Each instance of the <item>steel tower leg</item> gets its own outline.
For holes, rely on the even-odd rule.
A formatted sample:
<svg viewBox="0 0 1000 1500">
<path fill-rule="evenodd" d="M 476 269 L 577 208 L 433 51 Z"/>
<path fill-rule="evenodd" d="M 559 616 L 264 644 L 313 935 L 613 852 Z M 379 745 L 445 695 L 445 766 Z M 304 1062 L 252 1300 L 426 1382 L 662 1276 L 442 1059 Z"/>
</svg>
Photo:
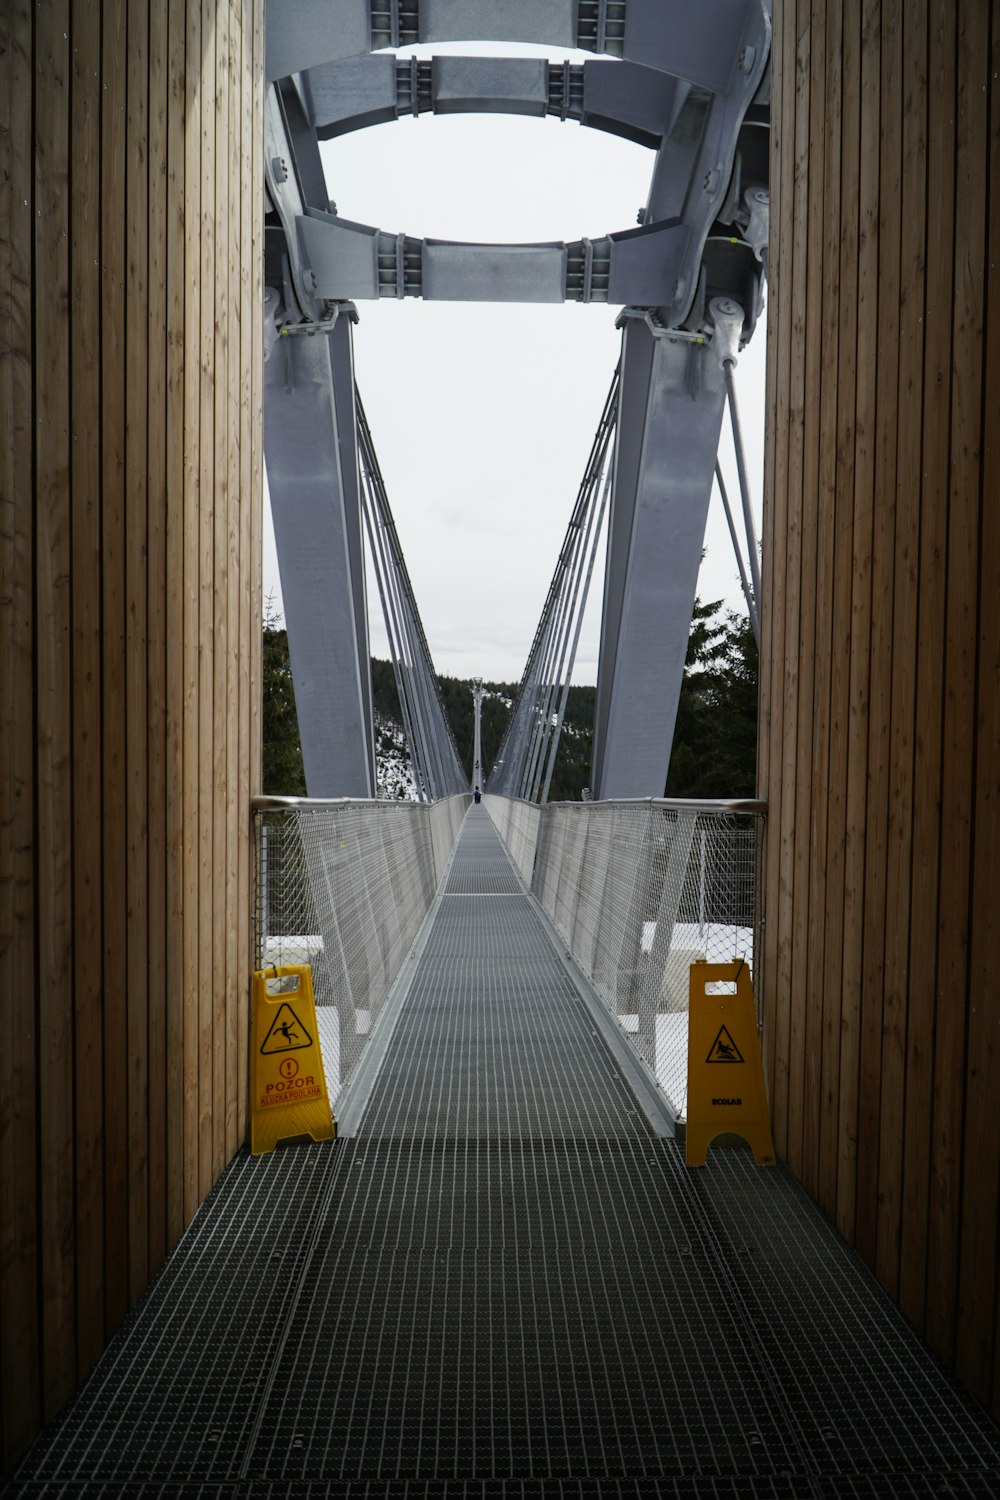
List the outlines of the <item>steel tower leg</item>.
<svg viewBox="0 0 1000 1500">
<path fill-rule="evenodd" d="M 266 393 L 264 411 L 266 464 L 308 796 L 373 798 L 376 794 L 374 742 L 350 319 L 341 315 L 330 332 L 280 337 L 265 366 Z"/>
<path fill-rule="evenodd" d="M 726 394 L 723 359 L 735 355 L 743 322 L 743 310 L 727 299 L 712 303 L 716 334 L 706 343 L 654 327 L 649 319 L 626 317 L 596 704 L 592 781 L 596 799 L 663 796 L 691 623 Z"/>
</svg>

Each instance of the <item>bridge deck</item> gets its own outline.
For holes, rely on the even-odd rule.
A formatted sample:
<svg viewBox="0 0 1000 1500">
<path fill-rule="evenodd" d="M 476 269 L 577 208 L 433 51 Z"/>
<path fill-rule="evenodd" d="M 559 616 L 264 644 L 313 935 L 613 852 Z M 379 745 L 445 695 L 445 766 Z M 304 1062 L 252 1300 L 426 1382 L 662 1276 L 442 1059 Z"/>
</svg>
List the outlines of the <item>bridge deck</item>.
<svg viewBox="0 0 1000 1500">
<path fill-rule="evenodd" d="M 614 1495 L 826 1497 L 1000 1494 L 998 1432 L 949 1381 L 784 1169 L 758 1171 L 741 1151 L 717 1151 L 704 1171 L 687 1172 L 674 1142 L 657 1139 L 609 1055 L 482 809 L 470 811 L 420 965 L 357 1138 L 234 1161 L 138 1311 L 64 1417 L 45 1434 L 12 1488 L 22 1494 L 251 1495 Z"/>
</svg>

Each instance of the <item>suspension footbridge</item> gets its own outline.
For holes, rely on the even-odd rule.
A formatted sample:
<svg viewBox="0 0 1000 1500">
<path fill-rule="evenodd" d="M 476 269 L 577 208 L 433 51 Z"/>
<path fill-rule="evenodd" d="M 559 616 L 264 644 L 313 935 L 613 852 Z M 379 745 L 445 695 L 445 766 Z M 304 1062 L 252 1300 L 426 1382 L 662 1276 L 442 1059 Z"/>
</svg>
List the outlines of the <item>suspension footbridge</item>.
<svg viewBox="0 0 1000 1500">
<path fill-rule="evenodd" d="M 997 1011 L 994 964 L 997 823 L 996 400 L 997 5 L 650 0 L 112 0 L 51 0 L 0 12 L 2 507 L 0 534 L 0 988 L 0 1356 L 5 1494 L 30 1496 L 739 1497 L 987 1496 L 999 1493 Z M 354 365 L 367 303 L 575 303 L 621 335 L 590 445 L 567 472 L 567 523 L 499 754 L 460 764 Z M 650 152 L 649 194 L 635 226 L 540 243 L 463 243 L 339 215 L 320 148 L 337 135 L 426 114 L 506 113 L 619 135 Z M 710 496 L 719 489 L 763 666 L 758 798 L 694 803 L 663 798 Z M 702 1168 L 686 1165 L 691 973 L 722 960 L 751 975 L 778 1162 L 764 1169 L 723 1132 Z M 337 1138 L 249 1154 L 250 976 L 308 963 Z M 308 798 L 268 797 L 258 783 L 263 466 L 267 466 Z M 590 800 L 549 801 L 585 608 L 602 611 Z M 377 800 L 368 606 L 382 611 L 417 796 L 413 802 Z M 734 376 L 769 290 L 764 547 L 755 533 Z M 746 1061 L 723 1025 L 703 1066 Z M 738 481 L 727 485 L 717 454 L 728 415 Z"/>
</svg>

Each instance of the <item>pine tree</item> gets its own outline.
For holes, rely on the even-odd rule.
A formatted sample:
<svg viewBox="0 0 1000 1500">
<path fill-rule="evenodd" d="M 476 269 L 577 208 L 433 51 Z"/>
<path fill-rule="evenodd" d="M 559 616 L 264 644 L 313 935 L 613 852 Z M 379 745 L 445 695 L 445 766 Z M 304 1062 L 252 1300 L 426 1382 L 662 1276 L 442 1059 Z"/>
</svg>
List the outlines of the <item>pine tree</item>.
<svg viewBox="0 0 1000 1500">
<path fill-rule="evenodd" d="M 720 619 L 721 600 L 704 605 L 696 600 L 665 793 L 669 797 L 717 798 L 755 795 L 758 670 L 757 649 L 749 620 L 729 611 Z"/>
<path fill-rule="evenodd" d="M 268 598 L 265 609 L 262 657 L 262 789 L 268 795 L 306 796 L 306 789 L 286 631 L 279 626 L 277 613 L 272 599 Z"/>
<path fill-rule="evenodd" d="M 758 673 L 757 649 L 748 619 L 730 611 L 720 614 L 721 601 L 704 604 L 696 600 L 681 690 L 665 796 L 698 798 L 751 797 L 755 792 Z M 270 599 L 265 614 L 263 649 L 263 790 L 273 795 L 306 795 L 286 632 L 279 625 Z M 596 690 L 593 686 L 573 686 L 570 690 L 550 792 L 551 801 L 578 800 L 589 782 Z M 471 777 L 474 732 L 471 681 L 439 675 L 441 697 L 464 770 Z M 517 689 L 514 683 L 486 684 L 482 718 L 483 763 L 487 775 L 500 749 Z M 402 723 L 391 663 L 373 657 L 371 667 L 374 708 L 384 722 Z"/>
</svg>

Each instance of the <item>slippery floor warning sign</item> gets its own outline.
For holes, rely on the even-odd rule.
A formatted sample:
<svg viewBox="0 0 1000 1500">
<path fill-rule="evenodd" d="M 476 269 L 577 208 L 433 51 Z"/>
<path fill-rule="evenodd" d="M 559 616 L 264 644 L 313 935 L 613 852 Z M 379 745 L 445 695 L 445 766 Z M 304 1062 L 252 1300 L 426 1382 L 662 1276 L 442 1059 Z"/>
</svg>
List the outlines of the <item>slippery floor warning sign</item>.
<svg viewBox="0 0 1000 1500">
<path fill-rule="evenodd" d="M 704 1165 L 709 1145 L 716 1136 L 727 1133 L 740 1135 L 751 1145 L 758 1165 L 774 1165 L 775 1158 L 749 970 L 742 959 L 723 964 L 694 963 L 690 970 L 689 1003 L 688 1094 L 685 1152 L 687 1166 Z M 728 993 L 708 993 L 708 987 L 728 986 Z"/>
<path fill-rule="evenodd" d="M 291 1006 L 282 1002 L 259 1049 L 262 1055 L 267 1055 L 308 1048 L 313 1045 L 313 1039 Z"/>
<path fill-rule="evenodd" d="M 306 1134 L 317 1140 L 332 1139 L 336 1133 L 327 1094 L 321 1051 L 319 1047 L 310 966 L 286 966 L 255 972 L 253 981 L 254 1019 L 251 1067 L 251 1154 L 270 1152 L 279 1139 Z"/>
<path fill-rule="evenodd" d="M 744 1063 L 744 1059 L 726 1026 L 722 1025 L 706 1059 L 706 1063 L 735 1064 Z"/>
</svg>

